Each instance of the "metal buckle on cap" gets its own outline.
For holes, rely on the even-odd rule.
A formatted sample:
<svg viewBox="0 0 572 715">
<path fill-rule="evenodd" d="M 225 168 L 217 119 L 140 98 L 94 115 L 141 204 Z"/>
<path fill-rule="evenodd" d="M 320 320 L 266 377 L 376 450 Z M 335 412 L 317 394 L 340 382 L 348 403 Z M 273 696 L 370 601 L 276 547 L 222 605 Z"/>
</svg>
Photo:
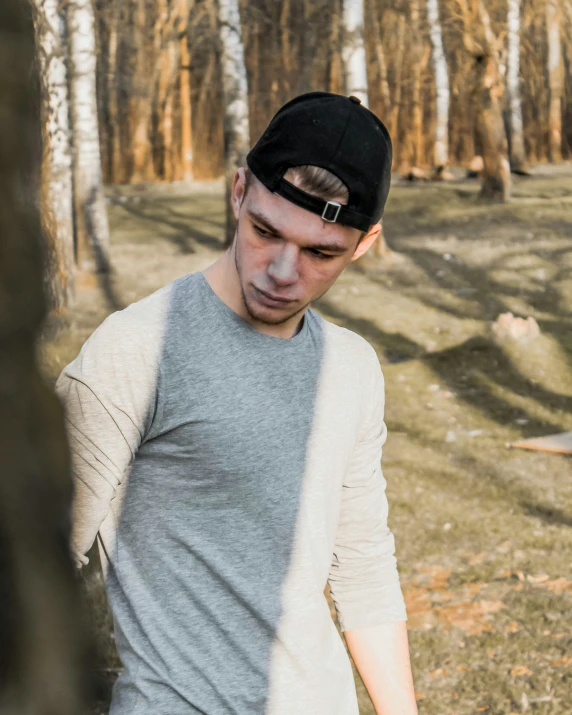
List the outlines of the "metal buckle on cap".
<svg viewBox="0 0 572 715">
<path fill-rule="evenodd" d="M 337 221 L 342 206 L 340 203 L 333 201 L 327 201 L 325 206 L 321 217 L 324 221 L 334 223 Z M 331 217 L 330 209 L 333 209 L 334 211 L 333 217 Z"/>
</svg>

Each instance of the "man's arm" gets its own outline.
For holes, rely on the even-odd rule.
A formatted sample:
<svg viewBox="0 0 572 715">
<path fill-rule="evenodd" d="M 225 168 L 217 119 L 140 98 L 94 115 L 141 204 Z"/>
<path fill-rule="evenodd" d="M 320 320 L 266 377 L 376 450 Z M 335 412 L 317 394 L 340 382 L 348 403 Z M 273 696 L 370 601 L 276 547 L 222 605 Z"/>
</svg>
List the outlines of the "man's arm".
<svg viewBox="0 0 572 715">
<path fill-rule="evenodd" d="M 148 327 L 140 318 L 141 311 L 135 305 L 121 312 L 111 315 L 95 332 L 83 347 L 78 357 L 63 370 L 56 384 L 56 391 L 65 409 L 68 438 L 72 457 L 73 487 L 71 550 L 78 569 L 89 562 L 85 555 L 92 545 L 128 468 L 151 423 L 154 411 L 157 380 L 159 346 L 149 339 Z"/>
<path fill-rule="evenodd" d="M 417 708 L 412 677 L 406 623 L 397 622 L 344 632 L 345 638 L 349 650 L 378 715 L 417 715 Z"/>
<path fill-rule="evenodd" d="M 385 491 L 386 483 L 380 467 L 381 452 L 387 433 L 384 421 L 384 385 L 380 366 L 374 351 L 370 348 L 364 372 L 364 406 L 360 435 L 343 486 L 341 507 L 329 580 L 330 590 L 340 625 L 355 663 L 379 715 L 413 715 L 417 713 L 405 627 L 406 613 L 396 565 L 394 538 L 387 525 L 388 505 Z"/>
</svg>

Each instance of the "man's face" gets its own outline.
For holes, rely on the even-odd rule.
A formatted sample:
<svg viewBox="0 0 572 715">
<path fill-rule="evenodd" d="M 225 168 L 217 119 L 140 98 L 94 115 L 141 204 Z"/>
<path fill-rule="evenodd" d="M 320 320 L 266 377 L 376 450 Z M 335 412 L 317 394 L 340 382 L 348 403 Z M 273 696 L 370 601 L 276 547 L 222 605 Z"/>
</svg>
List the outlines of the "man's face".
<svg viewBox="0 0 572 715">
<path fill-rule="evenodd" d="M 252 318 L 263 323 L 278 325 L 293 318 L 307 308 L 309 304 L 326 293 L 348 263 L 361 255 L 369 246 L 361 246 L 359 230 L 339 224 L 327 223 L 318 216 L 269 191 L 251 174 L 246 194 L 244 170 L 239 170 L 233 190 L 233 207 L 238 220 L 237 233 L 235 239 L 235 261 L 245 307 Z M 366 236 L 363 241 L 369 243 Z"/>
</svg>

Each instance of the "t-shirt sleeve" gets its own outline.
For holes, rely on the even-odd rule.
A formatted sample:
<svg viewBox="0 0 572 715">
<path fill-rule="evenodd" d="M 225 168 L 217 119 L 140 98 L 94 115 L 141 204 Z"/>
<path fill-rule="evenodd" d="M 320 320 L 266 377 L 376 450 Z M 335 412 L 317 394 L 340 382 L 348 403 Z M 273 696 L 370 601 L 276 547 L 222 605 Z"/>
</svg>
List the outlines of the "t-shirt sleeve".
<svg viewBox="0 0 572 715">
<path fill-rule="evenodd" d="M 108 317 L 85 344 L 77 358 L 64 368 L 56 384 L 56 391 L 65 408 L 67 433 L 72 457 L 73 488 L 71 549 L 77 568 L 88 563 L 86 555 L 110 509 L 110 505 L 124 476 L 151 424 L 155 409 L 158 374 L 157 346 L 150 345 L 144 328 L 128 309 Z"/>
<path fill-rule="evenodd" d="M 380 466 L 382 447 L 388 434 L 384 420 L 384 381 L 377 357 L 371 349 L 370 379 L 366 381 L 365 398 L 367 402 L 360 435 L 343 485 L 341 508 L 329 578 L 330 591 L 337 613 L 340 626 L 343 631 L 407 620 L 396 562 L 394 538 L 388 527 L 388 503 L 386 495 L 386 482 Z"/>
</svg>

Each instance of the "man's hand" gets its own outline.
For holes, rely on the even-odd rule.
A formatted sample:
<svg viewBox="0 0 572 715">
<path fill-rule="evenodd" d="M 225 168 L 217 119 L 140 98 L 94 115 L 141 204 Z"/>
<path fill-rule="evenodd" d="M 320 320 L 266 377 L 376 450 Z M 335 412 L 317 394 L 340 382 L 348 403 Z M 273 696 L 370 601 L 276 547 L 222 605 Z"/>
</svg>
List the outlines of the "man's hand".
<svg viewBox="0 0 572 715">
<path fill-rule="evenodd" d="M 418 715 L 410 661 L 406 622 L 398 622 L 348 631 L 344 633 L 348 648 L 374 705 L 377 715 Z"/>
</svg>

